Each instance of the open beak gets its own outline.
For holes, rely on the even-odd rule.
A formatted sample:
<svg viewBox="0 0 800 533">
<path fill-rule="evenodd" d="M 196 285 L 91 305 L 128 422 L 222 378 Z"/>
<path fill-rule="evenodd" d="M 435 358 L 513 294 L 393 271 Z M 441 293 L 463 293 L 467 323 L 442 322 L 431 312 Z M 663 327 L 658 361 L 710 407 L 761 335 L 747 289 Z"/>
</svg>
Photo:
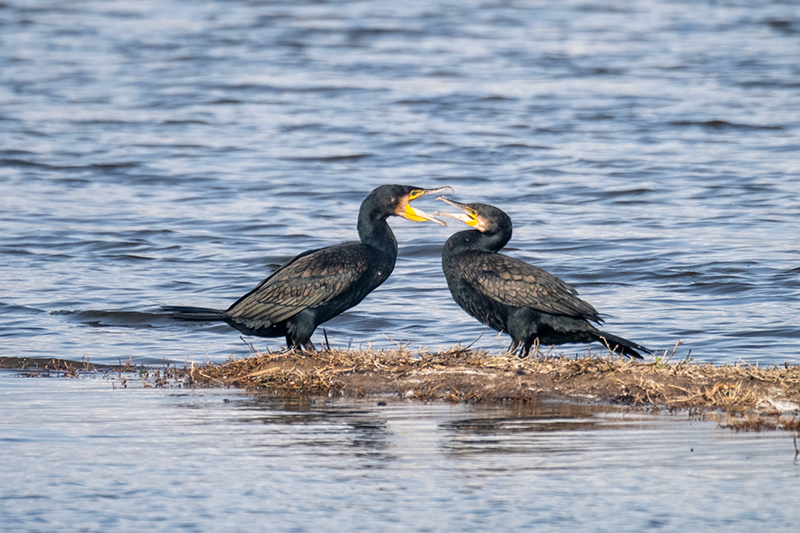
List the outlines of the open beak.
<svg viewBox="0 0 800 533">
<path fill-rule="evenodd" d="M 427 213 L 410 205 L 412 201 L 421 197 L 448 191 L 453 192 L 452 187 L 440 187 L 442 188 L 430 189 L 416 189 L 410 192 L 406 202 L 402 216 L 410 220 L 419 222 L 430 221 L 435 222 L 444 226 L 447 226 L 446 222 L 442 221 Z"/>
<path fill-rule="evenodd" d="M 458 220 L 470 226 L 474 227 L 478 222 L 475 211 L 470 207 L 468 205 L 459 203 L 442 196 L 436 197 L 436 200 L 440 200 L 455 207 L 465 212 L 463 213 L 448 213 L 439 211 L 435 211 L 433 214 L 437 216 L 444 216 Z"/>
</svg>

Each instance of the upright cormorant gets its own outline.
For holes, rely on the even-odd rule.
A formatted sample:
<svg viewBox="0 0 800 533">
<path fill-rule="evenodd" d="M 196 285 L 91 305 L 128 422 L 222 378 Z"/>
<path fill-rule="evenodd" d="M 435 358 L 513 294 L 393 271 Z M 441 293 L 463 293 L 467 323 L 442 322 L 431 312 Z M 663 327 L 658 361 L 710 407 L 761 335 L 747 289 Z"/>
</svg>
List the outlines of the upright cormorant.
<svg viewBox="0 0 800 533">
<path fill-rule="evenodd" d="M 344 243 L 301 253 L 279 268 L 225 311 L 194 307 L 174 306 L 164 307 L 174 318 L 199 321 L 224 321 L 245 334 L 267 337 L 285 336 L 288 348 L 313 351 L 314 347 L 310 339 L 317 326 L 356 305 L 388 278 L 394 268 L 397 254 L 397 242 L 386 220 L 390 216 L 398 216 L 414 221 L 432 221 L 446 225 L 432 216 L 411 206 L 410 202 L 421 197 L 453 189 L 449 187 L 430 189 L 398 185 L 383 185 L 373 190 L 361 204 L 358 216 L 357 228 L 360 241 Z"/>
<path fill-rule="evenodd" d="M 435 211 L 434 215 L 447 216 L 459 220 L 476 229 L 458 232 L 451 236 L 443 247 L 442 266 L 452 297 L 469 314 L 495 330 L 508 333 L 513 338 L 508 353 L 519 353 L 519 357 L 527 357 L 535 340 L 541 345 L 596 341 L 619 353 L 638 359 L 642 358 L 639 352 L 652 353 L 649 349 L 628 340 L 599 330 L 588 321 L 599 323 L 603 321 L 592 305 L 578 298 L 576 290 L 569 284 L 541 269 L 514 258 L 498 253 L 512 237 L 512 223 L 508 215 L 498 208 L 481 203 L 461 204 L 440 196 L 440 199 L 464 212 L 455 214 Z"/>
</svg>

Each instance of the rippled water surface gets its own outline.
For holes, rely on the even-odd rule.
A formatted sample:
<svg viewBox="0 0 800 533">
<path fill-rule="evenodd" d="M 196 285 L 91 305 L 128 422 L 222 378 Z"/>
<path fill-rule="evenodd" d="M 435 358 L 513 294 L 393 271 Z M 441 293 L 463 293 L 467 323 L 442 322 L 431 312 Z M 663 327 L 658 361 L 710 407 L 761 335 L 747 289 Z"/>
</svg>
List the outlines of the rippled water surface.
<svg viewBox="0 0 800 533">
<path fill-rule="evenodd" d="M 183 3 L 142 1 L 8 2 L 0 4 L 0 267 L 3 352 L 14 356 L 89 358 L 95 362 L 221 359 L 248 351 L 228 326 L 175 326 L 152 314 L 163 303 L 224 308 L 299 251 L 356 238 L 355 219 L 360 201 L 379 183 L 455 187 L 455 199 L 493 203 L 511 214 L 516 230 L 507 253 L 539 265 L 572 283 L 607 317 L 607 329 L 659 350 L 684 340 L 681 354 L 712 361 L 796 362 L 800 337 L 799 259 L 800 83 L 800 13 L 793 2 L 525 2 L 353 2 L 287 3 L 228 1 Z M 392 220 L 401 249 L 394 276 L 359 306 L 324 326 L 333 346 L 391 346 L 392 340 L 430 349 L 475 341 L 484 328 L 451 302 L 440 268 L 440 246 L 457 229 Z M 499 351 L 508 341 L 487 333 L 476 345 Z M 255 339 L 258 348 L 279 349 L 281 340 Z M 420 208 L 439 207 L 423 198 Z"/>
<path fill-rule="evenodd" d="M 1 530 L 142 531 L 487 531 L 501 526 L 505 531 L 720 531 L 795 531 L 800 514 L 796 501 L 800 472 L 790 438 L 783 434 L 734 434 L 711 423 L 676 417 L 616 413 L 602 407 L 549 404 L 503 407 L 363 401 L 332 401 L 249 397 L 234 390 L 189 391 L 137 388 L 133 378 L 126 390 L 105 379 L 24 379 L 0 373 L 0 406 L 3 410 L 0 504 Z"/>
<path fill-rule="evenodd" d="M 172 324 L 157 312 L 161 305 L 227 306 L 300 251 L 354 239 L 358 205 L 370 190 L 383 182 L 455 188 L 454 200 L 491 202 L 510 214 L 516 229 L 507 253 L 549 270 L 574 285 L 605 317 L 608 330 L 661 351 L 683 341 L 677 356 L 717 362 L 797 363 L 800 340 L 800 8 L 792 1 L 473 1 L 336 2 L 0 0 L 0 355 L 134 363 L 221 361 L 250 354 L 238 333 L 223 325 Z M 609 530 L 696 530 L 759 526 L 776 531 L 797 520 L 797 471 L 787 437 L 716 433 L 713 423 L 624 418 L 601 410 L 516 412 L 443 405 L 305 404 L 248 398 L 232 391 L 181 393 L 143 389 L 120 391 L 104 380 L 2 380 L 2 528 L 109 530 L 162 522 L 165 529 L 249 529 L 267 519 L 277 528 L 370 529 L 480 529 L 503 522 L 511 528 L 589 529 L 605 520 Z M 440 267 L 440 247 L 459 224 L 445 228 L 391 219 L 401 249 L 393 276 L 357 307 L 324 325 L 331 346 L 430 348 L 474 343 L 497 354 L 508 344 L 462 312 L 450 298 Z M 258 349 L 280 349 L 282 339 L 248 338 Z M 586 345 L 561 346 L 567 354 L 586 353 Z M 426 197 L 416 204 L 429 211 L 441 206 Z"/>
</svg>

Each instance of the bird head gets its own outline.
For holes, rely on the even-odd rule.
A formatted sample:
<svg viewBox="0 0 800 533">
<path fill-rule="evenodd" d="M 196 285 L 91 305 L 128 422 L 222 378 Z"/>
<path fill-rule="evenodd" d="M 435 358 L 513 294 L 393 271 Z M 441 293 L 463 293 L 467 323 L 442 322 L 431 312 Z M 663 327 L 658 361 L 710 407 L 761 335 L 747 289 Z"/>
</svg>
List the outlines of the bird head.
<svg viewBox="0 0 800 533">
<path fill-rule="evenodd" d="M 383 185 L 372 191 L 364 204 L 373 205 L 385 216 L 396 215 L 417 222 L 432 221 L 445 226 L 448 224 L 421 210 L 412 206 L 411 202 L 421 197 L 448 191 L 453 191 L 452 187 L 444 187 L 433 189 L 425 189 L 413 186 L 397 185 Z"/>
<path fill-rule="evenodd" d="M 511 221 L 507 214 L 495 207 L 490 205 L 479 203 L 462 204 L 451 200 L 445 197 L 441 196 L 436 198 L 463 211 L 462 213 L 451 213 L 436 211 L 432 214 L 435 216 L 443 216 L 459 220 L 483 233 L 493 233 L 500 230 L 505 230 L 511 227 Z"/>
</svg>

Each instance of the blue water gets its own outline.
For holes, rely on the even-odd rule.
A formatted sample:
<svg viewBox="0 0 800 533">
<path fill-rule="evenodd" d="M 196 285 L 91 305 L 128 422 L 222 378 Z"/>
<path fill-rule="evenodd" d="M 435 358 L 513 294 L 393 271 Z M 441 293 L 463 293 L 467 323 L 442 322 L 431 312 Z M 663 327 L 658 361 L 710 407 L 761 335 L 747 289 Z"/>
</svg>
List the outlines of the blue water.
<svg viewBox="0 0 800 533">
<path fill-rule="evenodd" d="M 226 307 L 296 252 L 355 238 L 355 218 L 360 201 L 379 183 L 406 183 L 427 187 L 452 185 L 456 200 L 492 202 L 512 215 L 516 230 L 507 252 L 547 269 L 571 283 L 606 316 L 608 330 L 663 351 L 683 341 L 681 354 L 708 361 L 797 362 L 800 339 L 799 165 L 800 139 L 800 19 L 793 3 L 678 2 L 442 3 L 335 2 L 307 4 L 218 1 L 202 2 L 5 2 L 0 9 L 0 175 L 2 279 L 0 331 L 6 355 L 147 363 L 202 358 L 217 360 L 248 353 L 236 332 L 224 326 L 194 327 L 165 323 L 151 313 L 164 303 Z M 484 329 L 451 302 L 439 265 L 439 249 L 458 223 L 448 229 L 393 219 L 401 251 L 394 276 L 361 305 L 325 326 L 332 346 L 392 346 L 394 341 L 430 349 L 474 342 Z M 509 342 L 488 332 L 475 345 L 499 352 Z M 280 349 L 281 341 L 255 339 L 258 348 Z M 566 347 L 566 353 L 585 353 L 586 346 Z M 440 207 L 426 198 L 420 208 Z"/>
<path fill-rule="evenodd" d="M 800 339 L 800 11 L 796 2 L 678 1 L 449 2 L 71 1 L 0 1 L 0 356 L 179 365 L 249 356 L 250 350 L 228 326 L 175 324 L 156 313 L 160 305 L 227 306 L 300 251 L 354 239 L 358 205 L 370 190 L 383 182 L 454 188 L 454 200 L 491 202 L 509 213 L 516 229 L 506 253 L 540 266 L 573 284 L 605 317 L 608 331 L 658 349 L 708 362 L 798 363 Z M 282 438 L 309 453 L 260 442 L 266 427 L 236 418 L 240 402 L 247 413 L 282 411 L 228 391 L 197 393 L 206 410 L 181 409 L 193 400 L 153 390 L 117 390 L 111 381 L 21 380 L 0 379 L 4 418 L 29 422 L 0 426 L 4 457 L 20 457 L 37 470 L 28 476 L 15 462 L 5 464 L 3 512 L 15 509 L 14 529 L 80 529 L 86 508 L 109 508 L 85 529 L 140 528 L 133 515 L 167 521 L 164 528 L 222 529 L 232 513 L 243 531 L 276 497 L 279 528 L 289 529 L 298 516 L 332 517 L 331 529 L 343 529 L 366 509 L 372 529 L 418 529 L 441 517 L 442 529 L 478 529 L 501 522 L 519 530 L 541 522 L 547 527 L 626 529 L 680 530 L 795 523 L 796 465 L 784 462 L 788 439 L 717 434 L 711 425 L 657 422 L 652 435 L 619 419 L 620 431 L 588 431 L 567 464 L 551 469 L 542 450 L 567 445 L 576 433 L 523 432 L 524 443 L 488 453 L 459 454 L 453 431 L 468 407 L 404 406 L 386 448 L 367 458 L 342 450 L 317 458 L 322 441 L 357 442 L 335 406 L 314 413 L 322 426 L 281 425 Z M 398 342 L 430 351 L 467 343 L 499 354 L 509 339 L 485 330 L 452 302 L 440 269 L 440 246 L 460 224 L 445 228 L 391 219 L 401 249 L 393 276 L 358 306 L 323 326 L 334 347 L 392 347 Z M 690 437 L 707 443 L 706 475 L 684 460 Z M 258 436 L 234 438 L 235 457 L 207 475 L 202 468 L 230 451 L 231 433 Z M 96 403 L 113 405 L 107 423 L 89 424 Z M 258 349 L 281 349 L 282 340 L 247 337 Z M 126 422 L 135 442 L 113 439 L 116 422 Z M 427 437 L 449 442 L 416 459 Z M 512 426 L 539 415 L 502 412 Z M 584 355 L 587 345 L 564 345 L 557 351 Z M 442 206 L 425 197 L 416 204 L 429 212 Z M 586 475 L 606 449 L 611 461 Z M 384 416 L 369 409 L 368 425 Z M 394 509 L 421 508 L 419 517 Z M 303 427 L 314 444 L 303 448 Z M 160 417 L 179 423 L 148 425 Z M 58 390 L 71 391 L 62 407 Z M 237 399 L 222 405 L 216 394 Z"/>
<path fill-rule="evenodd" d="M 15 405 L 3 414 L 0 510 L 2 531 L 408 531 L 689 531 L 795 531 L 800 512 L 797 503 L 799 471 L 791 439 L 780 433 L 735 434 L 711 421 L 692 420 L 685 415 L 663 416 L 615 412 L 603 407 L 538 404 L 510 406 L 477 406 L 357 400 L 254 398 L 234 390 L 144 389 L 131 379 L 127 389 L 114 388 L 106 379 L 19 379 L 0 373 L 0 406 Z"/>
</svg>

